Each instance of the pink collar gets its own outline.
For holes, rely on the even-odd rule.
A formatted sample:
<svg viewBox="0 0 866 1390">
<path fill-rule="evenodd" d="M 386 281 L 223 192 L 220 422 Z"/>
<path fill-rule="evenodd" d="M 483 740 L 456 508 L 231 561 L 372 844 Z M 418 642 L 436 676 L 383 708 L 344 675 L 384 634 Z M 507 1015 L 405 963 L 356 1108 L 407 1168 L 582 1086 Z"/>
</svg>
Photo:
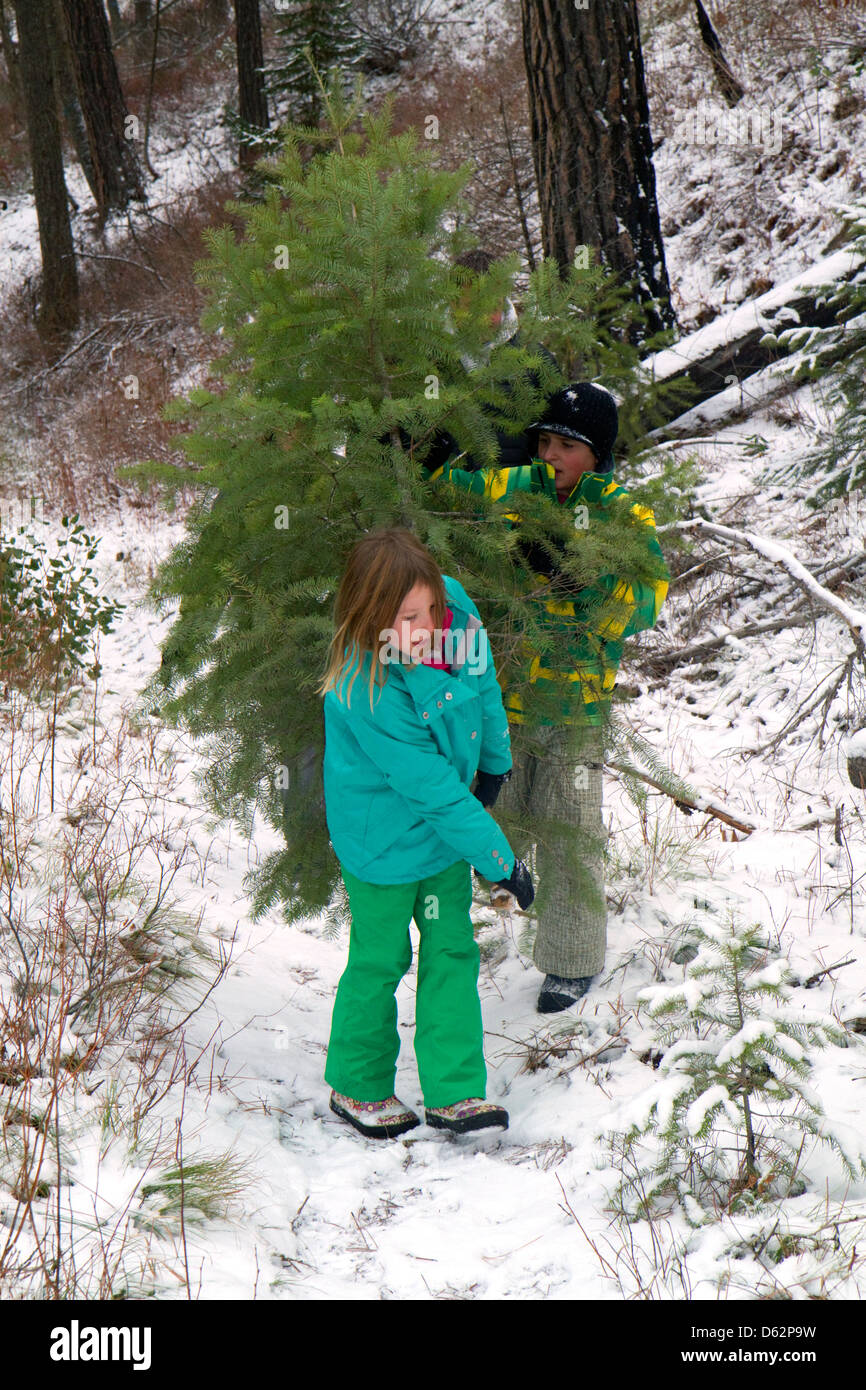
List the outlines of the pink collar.
<svg viewBox="0 0 866 1390">
<path fill-rule="evenodd" d="M 424 660 L 420 663 L 435 668 L 451 672 L 451 663 L 442 660 L 438 660 L 432 655 Z M 446 615 L 442 627 L 443 633 L 450 627 L 453 620 L 453 613 L 451 609 L 446 608 Z"/>
</svg>

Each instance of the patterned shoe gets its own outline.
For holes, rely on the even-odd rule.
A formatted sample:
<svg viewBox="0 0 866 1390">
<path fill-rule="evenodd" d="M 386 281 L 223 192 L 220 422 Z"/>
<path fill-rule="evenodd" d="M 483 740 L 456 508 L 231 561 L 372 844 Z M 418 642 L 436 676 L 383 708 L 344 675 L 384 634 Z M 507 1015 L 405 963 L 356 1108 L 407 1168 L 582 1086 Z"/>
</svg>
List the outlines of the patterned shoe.
<svg viewBox="0 0 866 1390">
<path fill-rule="evenodd" d="M 420 1118 L 393 1095 L 384 1101 L 360 1102 L 332 1091 L 330 1102 L 331 1111 L 345 1120 L 364 1136 L 372 1138 L 394 1138 L 420 1125 Z"/>
<path fill-rule="evenodd" d="M 459 1134 L 494 1126 L 499 1126 L 507 1130 L 509 1121 L 508 1113 L 500 1106 L 479 1098 L 469 1098 L 444 1107 L 427 1108 L 425 1112 L 427 1123 L 432 1127 L 443 1129 Z"/>
<path fill-rule="evenodd" d="M 594 977 L 565 978 L 549 974 L 545 976 L 537 1003 L 537 1012 L 542 1013 L 552 1013 L 559 1012 L 571 1006 L 587 993 Z"/>
</svg>

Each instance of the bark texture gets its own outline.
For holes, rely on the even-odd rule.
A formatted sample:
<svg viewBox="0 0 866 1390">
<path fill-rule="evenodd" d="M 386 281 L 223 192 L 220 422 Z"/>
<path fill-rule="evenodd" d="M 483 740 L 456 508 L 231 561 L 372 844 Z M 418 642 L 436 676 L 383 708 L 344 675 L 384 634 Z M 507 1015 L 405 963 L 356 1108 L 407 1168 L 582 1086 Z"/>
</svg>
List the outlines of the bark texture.
<svg viewBox="0 0 866 1390">
<path fill-rule="evenodd" d="M 42 262 L 42 286 L 36 318 L 40 335 L 49 340 L 73 330 L 78 322 L 78 282 L 64 173 L 57 95 L 51 61 L 50 0 L 15 0 L 14 6 L 18 36 L 18 60 L 24 98 Z"/>
<path fill-rule="evenodd" d="M 95 201 L 97 200 L 97 184 L 86 127 L 78 96 L 74 64 L 68 42 L 62 0 L 51 0 L 49 11 L 49 24 L 51 35 L 53 71 L 59 100 L 62 120 Z"/>
<path fill-rule="evenodd" d="M 263 130 L 268 128 L 268 111 L 263 72 L 263 47 L 259 0 L 234 0 L 239 98 L 239 116 L 245 125 Z M 242 141 L 240 147 L 240 163 L 245 166 L 253 164 L 258 157 L 255 148 Z"/>
<path fill-rule="evenodd" d="M 133 200 L 144 200 L 145 196 L 141 169 L 133 141 L 129 136 L 127 124 L 128 113 L 113 52 L 109 27 L 102 0 L 62 0 L 69 41 L 74 63 L 80 102 L 87 131 L 94 171 L 97 204 L 102 220 L 112 210 L 123 210 Z"/>
<path fill-rule="evenodd" d="M 625 282 L 634 282 L 637 295 L 647 308 L 647 324 L 640 336 L 675 324 L 658 214 L 649 115 L 636 0 L 585 0 L 580 6 L 572 0 L 521 0 L 532 141 L 542 220 L 542 238 L 545 255 L 555 257 L 564 269 L 572 262 L 577 247 L 587 245 Z"/>
</svg>

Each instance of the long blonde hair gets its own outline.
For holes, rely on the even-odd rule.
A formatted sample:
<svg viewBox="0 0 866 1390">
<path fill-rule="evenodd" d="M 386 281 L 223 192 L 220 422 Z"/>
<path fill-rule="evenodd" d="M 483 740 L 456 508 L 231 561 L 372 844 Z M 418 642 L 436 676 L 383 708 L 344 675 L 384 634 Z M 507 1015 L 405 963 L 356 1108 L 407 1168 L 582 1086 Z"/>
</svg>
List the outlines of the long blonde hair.
<svg viewBox="0 0 866 1390">
<path fill-rule="evenodd" d="M 367 653 L 371 654 L 369 692 L 372 711 L 374 685 L 382 686 L 388 670 L 380 655 L 384 633 L 390 629 L 408 592 L 418 583 L 427 585 L 433 593 L 436 628 L 443 628 L 447 603 L 443 579 L 434 557 L 413 532 L 403 527 L 382 527 L 366 535 L 353 547 L 336 596 L 334 614 L 335 630 L 324 675 L 317 689 L 322 694 L 336 687 L 351 669 L 351 677 L 345 690 L 346 704 L 350 705 L 350 692 Z"/>
</svg>

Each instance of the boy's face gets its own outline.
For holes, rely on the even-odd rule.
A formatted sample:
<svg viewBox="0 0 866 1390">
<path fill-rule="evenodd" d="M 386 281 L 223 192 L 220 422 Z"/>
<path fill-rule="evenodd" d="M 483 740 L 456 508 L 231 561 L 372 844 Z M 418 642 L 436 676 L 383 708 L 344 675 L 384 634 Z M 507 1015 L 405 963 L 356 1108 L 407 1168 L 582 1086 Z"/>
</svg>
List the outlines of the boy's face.
<svg viewBox="0 0 866 1390">
<path fill-rule="evenodd" d="M 563 499 L 569 495 L 583 473 L 596 470 L 597 460 L 592 449 L 582 441 L 574 440 L 566 436 L 545 432 L 539 432 L 537 457 L 553 466 L 555 471 L 555 483 L 558 496 Z"/>
<path fill-rule="evenodd" d="M 419 583 L 409 590 L 401 603 L 393 625 L 397 632 L 400 651 L 407 657 L 415 647 L 415 654 L 429 646 L 435 629 L 434 598 L 431 588 L 423 583 Z"/>
<path fill-rule="evenodd" d="M 459 299 L 455 311 L 455 318 L 459 322 L 467 315 L 472 298 L 472 287 L 466 287 Z M 491 330 L 499 329 L 504 316 L 504 304 L 491 313 L 488 320 Z"/>
</svg>

